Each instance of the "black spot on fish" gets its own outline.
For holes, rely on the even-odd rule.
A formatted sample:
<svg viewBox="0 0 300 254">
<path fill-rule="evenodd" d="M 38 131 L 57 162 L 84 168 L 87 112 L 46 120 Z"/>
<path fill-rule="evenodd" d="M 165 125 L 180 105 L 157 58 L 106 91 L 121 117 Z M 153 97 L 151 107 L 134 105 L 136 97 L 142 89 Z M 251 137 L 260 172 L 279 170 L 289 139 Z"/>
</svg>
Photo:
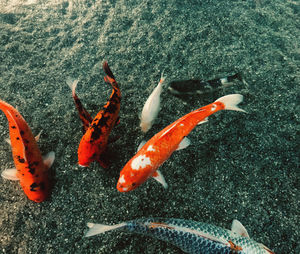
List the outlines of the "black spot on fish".
<svg viewBox="0 0 300 254">
<path fill-rule="evenodd" d="M 12 129 L 16 129 L 16 126 L 11 126 Z"/>
<path fill-rule="evenodd" d="M 111 103 L 112 104 L 108 104 L 110 105 L 106 108 L 106 112 L 113 114 L 114 113 L 117 111 L 117 106 L 116 105 Z"/>
<path fill-rule="evenodd" d="M 17 156 L 17 158 L 20 163 L 24 163 L 25 161 L 25 159 L 20 157 L 21 156 Z"/>
<path fill-rule="evenodd" d="M 24 131 L 22 129 L 20 132 L 21 135 L 24 135 Z"/>
<path fill-rule="evenodd" d="M 36 183 L 34 183 L 30 185 L 30 191 L 31 191 L 35 192 L 37 187 L 38 187 L 38 184 Z"/>
<path fill-rule="evenodd" d="M 120 98 L 117 94 L 115 94 L 111 97 L 110 101 L 116 103 L 114 104 L 119 104 L 121 99 Z"/>
<path fill-rule="evenodd" d="M 76 105 L 77 103 L 78 108 L 82 110 L 83 107 L 82 106 L 81 102 L 77 96 L 76 98 L 74 98 Z"/>
<path fill-rule="evenodd" d="M 29 142 L 29 141 L 25 139 L 24 141 L 27 145 Z"/>
<path fill-rule="evenodd" d="M 29 171 L 28 172 L 32 174 L 33 176 L 35 172 L 35 168 L 29 167 Z"/>
<path fill-rule="evenodd" d="M 18 138 L 17 136 L 16 140 L 20 140 L 19 136 Z"/>
<path fill-rule="evenodd" d="M 104 114 L 100 120 L 99 119 L 98 125 L 101 126 L 108 126 L 107 122 L 109 121 L 110 117 L 111 116 L 104 116 Z"/>
<path fill-rule="evenodd" d="M 98 140 L 102 133 L 102 131 L 100 127 L 101 126 L 96 126 L 94 129 L 93 134 L 92 132 L 91 139 L 92 141 L 97 140 Z"/>
<path fill-rule="evenodd" d="M 37 166 L 39 163 L 40 162 L 36 161 L 31 164 Z"/>
</svg>

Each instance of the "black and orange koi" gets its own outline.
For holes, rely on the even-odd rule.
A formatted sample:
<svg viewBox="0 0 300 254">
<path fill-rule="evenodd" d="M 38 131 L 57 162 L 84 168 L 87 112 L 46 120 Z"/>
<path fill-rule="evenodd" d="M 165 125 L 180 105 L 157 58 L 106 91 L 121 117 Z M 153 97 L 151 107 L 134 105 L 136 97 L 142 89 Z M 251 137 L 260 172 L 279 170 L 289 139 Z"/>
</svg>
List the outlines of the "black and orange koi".
<svg viewBox="0 0 300 254">
<path fill-rule="evenodd" d="M 104 159 L 100 157 L 106 149 L 108 141 L 108 138 L 112 129 L 119 120 L 119 116 L 121 97 L 121 92 L 113 74 L 109 67 L 107 62 L 104 62 L 103 69 L 106 74 L 104 78 L 105 82 L 110 83 L 113 89 L 110 98 L 104 107 L 99 112 L 91 122 L 80 142 L 78 149 L 78 162 L 79 166 L 88 167 L 92 161 L 98 161 L 101 166 L 105 168 L 108 166 Z"/>
</svg>

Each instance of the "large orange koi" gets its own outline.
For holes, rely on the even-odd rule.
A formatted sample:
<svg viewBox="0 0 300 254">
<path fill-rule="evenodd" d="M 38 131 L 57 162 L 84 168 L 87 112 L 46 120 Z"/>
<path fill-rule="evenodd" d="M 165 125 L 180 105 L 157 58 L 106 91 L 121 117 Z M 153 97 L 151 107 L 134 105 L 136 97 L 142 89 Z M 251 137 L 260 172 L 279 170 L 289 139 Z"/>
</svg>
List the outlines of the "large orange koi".
<svg viewBox="0 0 300 254">
<path fill-rule="evenodd" d="M 13 157 L 15 165 L 15 168 L 11 169 L 7 169 L 2 172 L 2 177 L 11 180 L 19 180 L 22 187 L 25 193 L 29 199 L 35 202 L 42 202 L 47 198 L 50 192 L 50 183 L 48 175 L 48 170 L 51 166 L 54 160 L 55 156 L 54 152 L 51 152 L 43 159 L 35 138 L 32 133 L 30 128 L 19 112 L 9 104 L 1 100 L 0 101 L 0 108 L 4 113 L 8 119 L 9 127 L 10 139 L 9 143 L 11 144 Z"/>
<path fill-rule="evenodd" d="M 182 117 L 162 130 L 154 136 L 138 151 L 136 155 L 132 157 L 124 167 L 120 173 L 120 176 L 117 185 L 117 189 L 121 192 L 127 192 L 133 190 L 146 181 L 149 177 L 153 177 L 164 185 L 165 189 L 167 185 L 161 173 L 157 170 L 171 155 L 175 150 L 184 148 L 189 145 L 189 141 L 186 137 L 199 123 L 207 121 L 206 118 L 211 115 L 221 110 L 233 110 L 246 112 L 236 106 L 243 100 L 243 96 L 239 94 L 232 94 L 220 98 L 213 103 L 198 109 Z"/>
</svg>

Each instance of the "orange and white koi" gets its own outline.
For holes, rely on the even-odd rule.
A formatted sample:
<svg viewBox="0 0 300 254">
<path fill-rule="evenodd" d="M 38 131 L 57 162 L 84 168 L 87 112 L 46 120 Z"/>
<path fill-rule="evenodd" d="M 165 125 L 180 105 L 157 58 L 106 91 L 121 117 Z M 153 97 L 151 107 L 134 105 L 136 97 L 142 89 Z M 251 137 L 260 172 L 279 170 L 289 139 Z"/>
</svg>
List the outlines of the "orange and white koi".
<svg viewBox="0 0 300 254">
<path fill-rule="evenodd" d="M 127 163 L 121 171 L 117 185 L 117 189 L 121 192 L 127 192 L 133 190 L 146 181 L 150 176 L 160 182 L 166 187 L 167 186 L 161 174 L 157 169 L 167 160 L 176 149 L 181 149 L 186 147 L 189 145 L 189 141 L 186 137 L 199 123 L 206 122 L 207 117 L 221 110 L 232 110 L 246 112 L 236 106 L 243 100 L 243 96 L 239 94 L 232 94 L 220 98 L 213 103 L 193 111 L 174 122 L 162 130 L 150 139 Z"/>
<path fill-rule="evenodd" d="M 12 152 L 15 165 L 15 168 L 11 169 L 7 169 L 2 172 L 1 176 L 6 179 L 13 180 L 19 180 L 22 187 L 25 193 L 29 199 L 35 202 L 42 202 L 47 198 L 50 192 L 50 183 L 48 175 L 48 170 L 54 161 L 55 156 L 54 152 L 48 153 L 44 159 L 43 159 L 35 138 L 32 133 L 30 128 L 19 112 L 9 104 L 1 100 L 0 101 L 0 108 L 4 113 L 8 119 L 10 136 L 10 143 L 12 148 Z"/>
<path fill-rule="evenodd" d="M 67 77 L 66 83 L 68 84 L 72 91 L 72 96 L 74 100 L 75 105 L 77 109 L 78 113 L 83 125 L 83 133 L 85 133 L 93 119 L 92 118 L 85 108 L 83 106 L 75 91 L 78 83 L 78 80 L 74 80 L 69 77 L 68 79 Z"/>
<path fill-rule="evenodd" d="M 162 85 L 165 79 L 165 78 L 162 73 L 159 83 L 148 98 L 143 108 L 141 115 L 141 120 L 140 124 L 141 130 L 145 133 L 151 128 L 157 116 L 160 109 L 160 97 L 162 90 Z"/>
<path fill-rule="evenodd" d="M 88 167 L 92 161 L 98 161 L 101 166 L 105 168 L 108 166 L 104 159 L 101 156 L 106 149 L 107 144 L 109 135 L 112 129 L 119 120 L 119 116 L 121 97 L 121 93 L 118 85 L 113 74 L 108 65 L 107 62 L 104 62 L 103 69 L 106 74 L 105 79 L 104 77 L 105 82 L 110 83 L 113 89 L 109 100 L 105 106 L 99 112 L 90 124 L 87 130 L 83 136 L 80 142 L 78 150 L 78 162 L 79 166 Z"/>
</svg>

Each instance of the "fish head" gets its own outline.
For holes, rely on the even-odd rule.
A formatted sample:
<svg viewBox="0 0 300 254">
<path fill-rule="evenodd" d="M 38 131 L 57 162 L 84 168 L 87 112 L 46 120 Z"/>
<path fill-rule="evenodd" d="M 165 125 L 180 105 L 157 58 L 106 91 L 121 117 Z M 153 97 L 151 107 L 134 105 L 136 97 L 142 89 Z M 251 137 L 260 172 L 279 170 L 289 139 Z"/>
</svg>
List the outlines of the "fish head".
<svg viewBox="0 0 300 254">
<path fill-rule="evenodd" d="M 118 181 L 117 186 L 118 191 L 123 192 L 128 192 L 133 190 L 137 188 L 146 181 L 149 177 L 149 175 L 141 171 L 137 171 L 133 170 L 130 168 L 125 166 L 125 168 L 120 172 L 120 176 Z"/>
<path fill-rule="evenodd" d="M 120 173 L 120 176 L 118 181 L 117 188 L 120 192 L 127 192 L 135 189 L 143 183 L 150 177 L 152 176 L 156 169 L 153 165 L 151 158 L 146 152 L 145 154 L 142 148 L 131 160 L 129 160 Z"/>
<path fill-rule="evenodd" d="M 82 139 L 79 145 L 78 150 L 78 162 L 79 166 L 84 167 L 89 167 L 90 163 L 98 159 L 99 156 L 101 152 L 99 148 L 99 145 Z"/>
<path fill-rule="evenodd" d="M 45 177 L 42 177 L 38 179 L 31 179 L 33 178 L 27 179 L 20 179 L 20 183 L 26 196 L 31 200 L 38 203 L 42 202 L 47 199 L 50 194 L 51 185 L 50 180 L 45 174 Z M 46 175 L 49 172 L 45 172 Z"/>
<path fill-rule="evenodd" d="M 128 192 L 133 190 L 137 188 L 140 184 L 139 182 L 138 184 L 138 179 L 134 179 L 134 178 L 129 176 L 125 173 L 122 173 L 121 171 L 120 176 L 117 185 L 117 187 L 118 191 L 123 192 Z"/>
</svg>

